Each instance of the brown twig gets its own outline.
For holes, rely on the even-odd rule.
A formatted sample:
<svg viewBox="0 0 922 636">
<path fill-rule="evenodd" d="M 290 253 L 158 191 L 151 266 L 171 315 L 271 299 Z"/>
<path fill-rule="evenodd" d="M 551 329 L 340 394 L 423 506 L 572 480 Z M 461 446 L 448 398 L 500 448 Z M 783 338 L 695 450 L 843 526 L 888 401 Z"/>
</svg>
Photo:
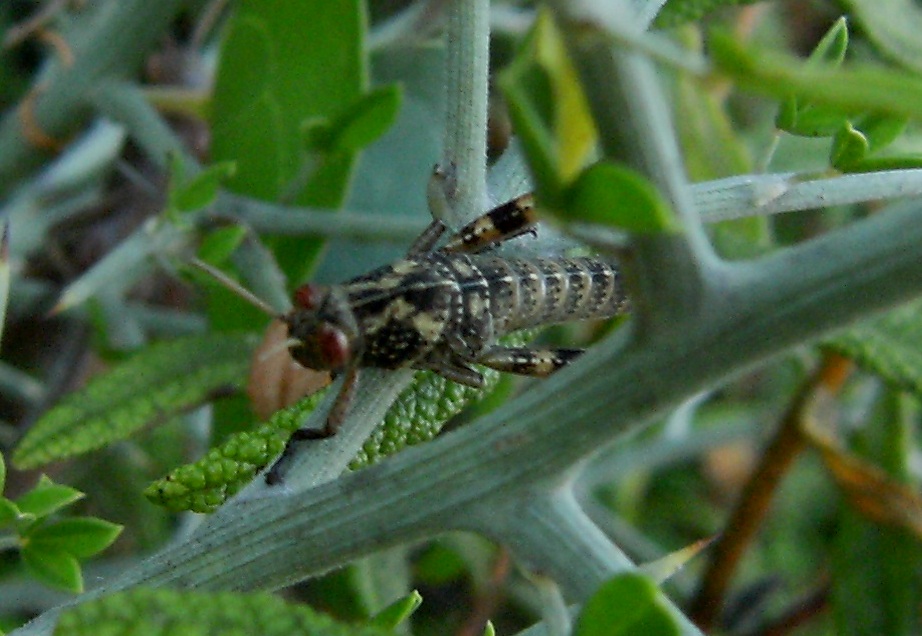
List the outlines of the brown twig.
<svg viewBox="0 0 922 636">
<path fill-rule="evenodd" d="M 772 499 L 781 481 L 807 443 L 801 432 L 801 424 L 805 415 L 811 408 L 819 392 L 837 393 L 852 369 L 850 361 L 835 354 L 827 354 L 817 372 L 801 389 L 787 410 L 775 435 L 765 450 L 760 463 L 744 487 L 740 499 L 727 524 L 726 529 L 714 545 L 712 557 L 690 609 L 690 617 L 703 630 L 710 629 L 718 619 L 728 588 L 746 548 L 752 541 L 768 513 Z"/>
</svg>

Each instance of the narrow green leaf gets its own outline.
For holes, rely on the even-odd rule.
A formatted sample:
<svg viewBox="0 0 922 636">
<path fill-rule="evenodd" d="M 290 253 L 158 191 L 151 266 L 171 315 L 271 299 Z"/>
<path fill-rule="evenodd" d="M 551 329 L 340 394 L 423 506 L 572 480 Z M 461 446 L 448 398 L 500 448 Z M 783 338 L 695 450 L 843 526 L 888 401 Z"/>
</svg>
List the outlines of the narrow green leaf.
<svg viewBox="0 0 922 636">
<path fill-rule="evenodd" d="M 488 620 L 484 627 L 483 636 L 496 636 L 496 632 L 495 627 L 492 622 L 493 621 Z"/>
<path fill-rule="evenodd" d="M 68 486 L 53 483 L 47 476 L 42 475 L 38 483 L 34 488 L 20 496 L 15 502 L 22 513 L 34 515 L 39 518 L 47 516 L 83 498 L 84 493 Z"/>
<path fill-rule="evenodd" d="M 5 459 L 3 453 L 0 453 L 0 496 L 4 491 L 5 487 L 6 471 Z"/>
<path fill-rule="evenodd" d="M 541 10 L 522 50 L 501 77 L 500 84 L 505 94 L 511 117 L 536 181 L 536 190 L 552 207 L 558 203 L 562 189 L 576 179 L 588 162 L 596 148 L 597 132 L 576 70 L 568 56 L 562 37 L 549 11 Z"/>
<path fill-rule="evenodd" d="M 809 61 L 817 66 L 826 65 L 837 67 L 844 61 L 849 39 L 847 21 L 845 17 L 840 17 L 828 30 L 809 56 Z"/>
<path fill-rule="evenodd" d="M 240 225 L 234 225 L 216 229 L 208 233 L 204 238 L 198 250 L 198 258 L 205 262 L 214 266 L 219 267 L 225 263 L 233 252 L 237 249 L 247 235 L 247 228 Z"/>
<path fill-rule="evenodd" d="M 922 339 L 922 302 L 913 302 L 873 319 L 861 323 L 826 341 L 825 345 L 856 360 L 859 364 L 882 377 L 893 385 L 922 397 L 922 349 L 918 346 Z"/>
<path fill-rule="evenodd" d="M 169 202 L 172 207 L 181 212 L 187 212 L 201 209 L 211 204 L 217 197 L 218 189 L 223 181 L 232 176 L 236 170 L 236 164 L 232 161 L 224 161 L 209 166 L 187 181 L 171 189 L 169 195 Z"/>
<path fill-rule="evenodd" d="M 80 566 L 78 560 L 66 551 L 43 548 L 35 548 L 28 543 L 21 549 L 21 555 L 26 568 L 35 578 L 49 586 L 75 593 L 81 593 L 83 589 L 83 580 Z"/>
<path fill-rule="evenodd" d="M 807 100 L 801 100 L 794 96 L 790 96 L 782 100 L 776 120 L 776 127 L 796 135 L 812 137 L 829 136 L 835 134 L 845 123 L 846 115 L 838 109 L 819 106 Z M 845 18 L 840 18 L 830 28 L 809 56 L 805 66 L 817 68 L 835 68 L 841 65 L 844 58 L 848 42 L 848 30 Z"/>
<path fill-rule="evenodd" d="M 262 636 L 292 636 L 298 633 L 313 636 L 383 636 L 391 632 L 371 626 L 341 624 L 305 605 L 289 604 L 277 597 L 266 593 L 241 594 L 228 592 L 213 593 L 185 590 L 136 588 L 89 601 L 63 611 L 54 632 L 55 636 L 95 636 L 99 634 L 156 634 L 160 636 L 223 636 L 229 634 L 258 634 Z"/>
<path fill-rule="evenodd" d="M 37 422 L 20 443 L 14 455 L 14 462 L 18 467 L 27 468 L 93 450 L 131 435 L 146 425 L 160 421 L 210 399 L 213 393 L 244 382 L 249 365 L 249 358 L 255 345 L 255 338 L 248 334 L 219 333 L 193 336 L 156 344 L 143 350 L 106 373 L 95 378 L 83 389 L 66 397 Z"/>
<path fill-rule="evenodd" d="M 604 161 L 600 161 L 584 171 L 567 192 L 567 211 L 573 220 L 609 225 L 631 232 L 643 233 L 676 232 L 680 229 L 679 223 L 668 204 L 648 181 L 630 169 Z"/>
<path fill-rule="evenodd" d="M 574 636 L 612 636 L 642 634 L 646 636 L 678 636 L 681 632 L 680 625 L 669 609 L 668 602 L 652 580 L 647 577 L 634 573 L 625 573 L 617 576 L 603 584 L 585 604 L 580 615 L 574 632 Z"/>
<path fill-rule="evenodd" d="M 389 605 L 383 609 L 370 619 L 370 624 L 387 629 L 394 629 L 401 623 L 405 621 L 419 608 L 423 601 L 421 594 L 414 589 L 411 593 Z"/>
<path fill-rule="evenodd" d="M 100 552 L 112 544 L 121 532 L 122 526 L 94 517 L 65 518 L 49 524 L 42 525 L 29 534 L 28 539 L 29 545 L 36 549 L 61 550 L 81 559 L 90 557 Z"/>
</svg>

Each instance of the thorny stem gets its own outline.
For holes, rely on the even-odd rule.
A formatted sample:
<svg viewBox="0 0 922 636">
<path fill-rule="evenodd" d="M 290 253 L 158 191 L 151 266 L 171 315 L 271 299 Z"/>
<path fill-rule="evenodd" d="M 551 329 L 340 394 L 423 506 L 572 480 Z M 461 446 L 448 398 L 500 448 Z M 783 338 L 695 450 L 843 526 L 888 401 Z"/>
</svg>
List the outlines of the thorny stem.
<svg viewBox="0 0 922 636">
<path fill-rule="evenodd" d="M 806 446 L 806 441 L 802 433 L 803 421 L 815 404 L 819 392 L 837 393 L 849 374 L 852 365 L 849 361 L 835 354 L 827 354 L 821 366 L 810 380 L 802 387 L 784 415 L 777 431 L 765 450 L 757 467 L 742 490 L 739 501 L 732 513 L 724 531 L 713 547 L 713 554 L 690 609 L 690 617 L 703 630 L 711 629 L 719 617 L 731 580 L 746 549 L 753 540 L 770 510 L 770 504 L 783 478 Z"/>
</svg>

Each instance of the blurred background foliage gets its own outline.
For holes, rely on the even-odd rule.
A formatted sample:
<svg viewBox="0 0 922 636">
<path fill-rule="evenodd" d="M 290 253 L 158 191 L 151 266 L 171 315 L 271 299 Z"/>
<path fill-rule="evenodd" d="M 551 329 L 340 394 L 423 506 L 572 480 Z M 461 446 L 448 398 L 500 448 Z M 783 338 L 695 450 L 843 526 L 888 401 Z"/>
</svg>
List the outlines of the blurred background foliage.
<svg viewBox="0 0 922 636">
<path fill-rule="evenodd" d="M 187 531 L 195 516 L 153 505 L 143 494 L 151 482 L 259 423 L 243 390 L 255 341 L 269 319 L 182 266 L 194 253 L 221 267 L 264 298 L 281 306 L 289 290 L 306 279 L 339 282 L 398 257 L 427 221 L 426 183 L 441 150 L 445 103 L 443 30 L 444 2 L 208 1 L 145 3 L 10 0 L 0 3 L 0 212 L 11 229 L 7 263 L 11 280 L 0 362 L 0 449 L 8 460 L 5 495 L 14 502 L 35 485 L 42 462 L 95 448 L 91 453 L 41 466 L 45 474 L 86 494 L 68 510 L 124 526 L 109 551 L 84 565 L 87 581 L 115 572 Z M 912 634 L 920 631 L 922 532 L 918 397 L 922 382 L 918 306 L 910 306 L 817 347 L 803 347 L 705 396 L 589 467 L 583 478 L 584 497 L 595 521 L 637 561 L 651 561 L 709 536 L 722 540 L 664 585 L 670 596 L 706 629 L 733 634 Z M 885 121 L 737 91 L 726 74 L 702 80 L 674 66 L 663 68 L 688 173 L 696 183 L 753 172 L 831 174 L 918 165 L 922 145 L 917 122 L 892 116 Z M 351 567 L 284 591 L 284 597 L 351 621 L 364 620 L 415 587 L 424 599 L 402 634 L 481 634 L 488 617 L 504 635 L 524 629 L 540 616 L 541 596 L 511 564 L 507 550 L 472 535 L 453 535 L 429 544 L 368 557 Z M 776 50 L 829 65 L 873 63 L 913 75 L 922 67 L 922 9 L 909 2 L 795 0 L 667 2 L 652 29 L 694 56 L 710 54 L 716 29 L 755 51 Z M 724 255 L 741 258 L 792 244 L 875 212 L 874 204 L 856 204 L 713 224 L 710 236 Z M 150 356 L 87 406 L 80 434 L 92 444 L 33 459 L 19 443 L 67 395 L 163 340 L 176 343 L 160 367 Z M 0 526 L 0 628 L 9 629 L 65 598 L 24 563 L 19 542 L 7 541 Z M 508 67 L 535 12 L 530 3 L 495 2 L 491 64 L 496 73 Z M 491 103 L 491 162 L 509 145 L 509 117 L 498 90 Z M 498 202 L 525 189 L 522 161 L 516 171 L 496 165 L 492 195 Z M 550 341 L 592 340 L 609 327 L 555 327 L 541 336 Z M 481 411 L 522 389 L 524 382 L 505 378 Z M 76 424 L 66 417 L 34 445 L 41 452 Z M 247 479 L 274 446 L 259 443 Z M 111 431 L 131 411 L 133 437 Z M 90 33 L 112 35 L 103 47 Z"/>
</svg>

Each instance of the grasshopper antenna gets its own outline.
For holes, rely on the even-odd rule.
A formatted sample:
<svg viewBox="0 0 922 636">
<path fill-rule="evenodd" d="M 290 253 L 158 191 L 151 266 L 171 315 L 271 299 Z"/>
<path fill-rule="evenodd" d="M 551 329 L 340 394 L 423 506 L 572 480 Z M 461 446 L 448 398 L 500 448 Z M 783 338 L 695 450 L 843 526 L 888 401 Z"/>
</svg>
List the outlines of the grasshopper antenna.
<svg viewBox="0 0 922 636">
<path fill-rule="evenodd" d="M 284 320 L 284 315 L 271 306 L 266 302 L 242 286 L 236 281 L 227 276 L 224 272 L 197 258 L 192 258 L 189 262 L 192 266 L 210 276 L 229 291 L 248 302 L 270 316 L 277 319 Z"/>
</svg>

